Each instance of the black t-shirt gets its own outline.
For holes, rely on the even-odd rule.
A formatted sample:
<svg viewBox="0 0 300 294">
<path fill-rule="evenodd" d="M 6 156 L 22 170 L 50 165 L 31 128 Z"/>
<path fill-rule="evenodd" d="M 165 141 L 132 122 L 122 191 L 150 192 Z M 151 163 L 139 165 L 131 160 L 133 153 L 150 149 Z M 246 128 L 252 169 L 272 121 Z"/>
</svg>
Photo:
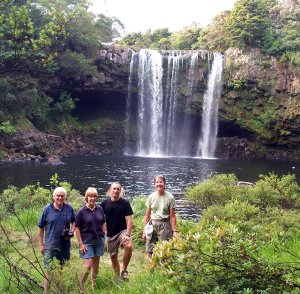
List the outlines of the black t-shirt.
<svg viewBox="0 0 300 294">
<path fill-rule="evenodd" d="M 107 235 L 108 237 L 112 237 L 116 235 L 127 228 L 126 220 L 125 217 L 128 216 L 133 215 L 133 212 L 130 204 L 129 201 L 123 198 L 119 198 L 118 201 L 113 201 L 109 198 L 107 198 L 101 203 L 101 207 L 103 208 L 106 220 L 107 226 Z"/>
<path fill-rule="evenodd" d="M 103 233 L 102 227 L 105 222 L 104 212 L 103 211 L 102 207 L 98 206 L 95 207 L 97 208 L 93 211 L 85 206 L 81 208 L 78 212 L 76 216 L 75 222 L 75 226 L 79 228 L 80 230 L 81 236 L 83 241 L 88 241 L 97 240 L 104 236 L 104 231 Z"/>
</svg>

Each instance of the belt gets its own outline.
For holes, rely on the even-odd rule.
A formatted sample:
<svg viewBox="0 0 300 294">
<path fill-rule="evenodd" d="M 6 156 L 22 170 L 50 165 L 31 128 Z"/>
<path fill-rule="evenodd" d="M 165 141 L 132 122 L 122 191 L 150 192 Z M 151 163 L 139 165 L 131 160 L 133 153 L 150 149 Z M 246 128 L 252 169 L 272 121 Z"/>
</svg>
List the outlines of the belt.
<svg viewBox="0 0 300 294">
<path fill-rule="evenodd" d="M 168 222 L 171 220 L 168 218 L 165 218 L 161 219 L 152 219 L 152 222 L 155 223 L 161 223 Z"/>
</svg>

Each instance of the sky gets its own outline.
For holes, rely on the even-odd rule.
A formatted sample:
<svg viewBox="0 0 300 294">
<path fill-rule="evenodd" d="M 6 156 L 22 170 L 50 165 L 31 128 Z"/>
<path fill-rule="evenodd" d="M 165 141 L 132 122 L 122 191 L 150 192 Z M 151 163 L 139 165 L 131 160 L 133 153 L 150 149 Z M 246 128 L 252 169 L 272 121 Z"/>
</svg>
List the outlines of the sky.
<svg viewBox="0 0 300 294">
<path fill-rule="evenodd" d="M 137 32 L 145 33 L 148 29 L 154 30 L 158 28 L 168 28 L 170 32 L 181 30 L 185 27 L 197 22 L 198 26 L 204 26 L 211 22 L 212 18 L 225 10 L 231 10 L 236 0 L 92 0 L 93 2 L 92 11 L 96 14 L 102 13 L 111 17 L 113 16 L 119 19 L 125 26 L 126 33 Z"/>
</svg>

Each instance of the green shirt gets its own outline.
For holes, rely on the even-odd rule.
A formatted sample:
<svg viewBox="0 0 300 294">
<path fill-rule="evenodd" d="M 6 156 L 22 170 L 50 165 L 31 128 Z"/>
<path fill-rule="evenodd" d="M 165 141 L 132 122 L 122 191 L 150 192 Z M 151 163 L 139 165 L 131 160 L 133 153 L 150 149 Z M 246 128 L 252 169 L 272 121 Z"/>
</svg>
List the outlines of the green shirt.
<svg viewBox="0 0 300 294">
<path fill-rule="evenodd" d="M 151 208 L 151 219 L 155 220 L 168 219 L 170 216 L 170 209 L 175 208 L 176 206 L 175 199 L 173 195 L 167 191 L 165 191 L 163 195 L 158 195 L 157 191 L 151 194 L 150 194 L 146 202 L 146 204 L 147 208 Z"/>
</svg>

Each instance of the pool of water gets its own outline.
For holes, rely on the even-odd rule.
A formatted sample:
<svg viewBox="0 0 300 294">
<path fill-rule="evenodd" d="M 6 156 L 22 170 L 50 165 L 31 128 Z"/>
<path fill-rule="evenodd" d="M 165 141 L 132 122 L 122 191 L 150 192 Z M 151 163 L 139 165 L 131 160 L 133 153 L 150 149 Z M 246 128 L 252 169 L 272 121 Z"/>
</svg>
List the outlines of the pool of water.
<svg viewBox="0 0 300 294">
<path fill-rule="evenodd" d="M 96 187 L 102 199 L 104 196 L 111 182 L 118 181 L 124 186 L 127 198 L 133 198 L 142 195 L 148 195 L 154 190 L 153 181 L 153 176 L 157 174 L 161 174 L 165 176 L 167 181 L 167 190 L 174 194 L 177 200 L 178 209 L 181 215 L 187 216 L 194 216 L 199 213 L 199 209 L 187 204 L 183 202 L 184 190 L 188 186 L 207 179 L 211 174 L 226 173 L 234 173 L 240 181 L 248 181 L 253 182 L 259 179 L 259 174 L 266 174 L 273 172 L 279 175 L 283 175 L 291 173 L 296 175 L 298 182 L 300 178 L 300 164 L 297 162 L 283 162 L 259 160 L 233 160 L 182 158 L 151 158 L 128 156 L 72 156 L 62 160 L 66 164 L 55 166 L 28 162 L 9 164 L 0 164 L 0 190 L 3 191 L 7 186 L 12 185 L 20 188 L 29 184 L 34 184 L 38 182 L 45 187 L 49 186 L 49 180 L 52 175 L 57 173 L 61 180 L 68 181 L 83 194 L 88 186 Z"/>
</svg>

